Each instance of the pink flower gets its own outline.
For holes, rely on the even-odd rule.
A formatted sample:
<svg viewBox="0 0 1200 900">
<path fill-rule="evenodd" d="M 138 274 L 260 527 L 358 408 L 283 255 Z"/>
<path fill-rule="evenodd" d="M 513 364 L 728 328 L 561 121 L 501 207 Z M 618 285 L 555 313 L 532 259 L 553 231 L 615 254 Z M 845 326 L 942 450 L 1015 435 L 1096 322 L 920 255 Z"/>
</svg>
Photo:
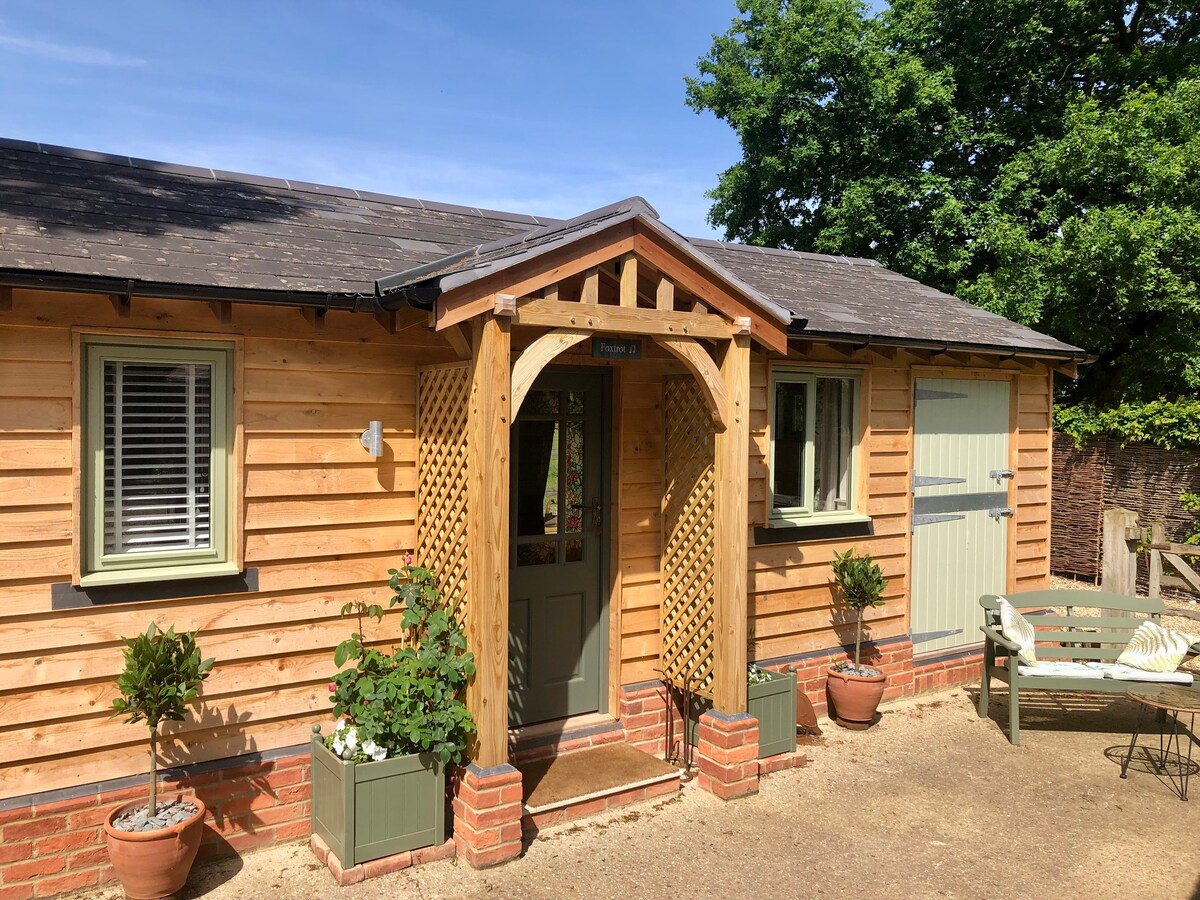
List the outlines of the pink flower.
<svg viewBox="0 0 1200 900">
<path fill-rule="evenodd" d="M 335 692 L 336 688 L 335 684 L 329 682 L 328 687 L 328 691 L 332 693 L 333 692 Z"/>
<path fill-rule="evenodd" d="M 412 564 L 413 558 L 411 554 L 407 554 L 405 558 L 406 565 L 411 566 Z"/>
</svg>

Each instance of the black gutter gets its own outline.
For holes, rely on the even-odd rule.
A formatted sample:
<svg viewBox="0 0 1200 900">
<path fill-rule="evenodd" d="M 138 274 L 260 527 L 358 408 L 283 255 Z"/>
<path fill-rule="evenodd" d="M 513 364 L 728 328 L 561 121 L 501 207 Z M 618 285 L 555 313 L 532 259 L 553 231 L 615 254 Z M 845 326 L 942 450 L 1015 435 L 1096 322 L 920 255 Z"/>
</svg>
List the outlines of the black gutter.
<svg viewBox="0 0 1200 900">
<path fill-rule="evenodd" d="M 811 340 L 853 344 L 860 348 L 867 346 L 885 346 L 903 348 L 933 350 L 943 353 L 950 351 L 1007 354 L 1009 358 L 1016 356 L 1031 357 L 1074 362 L 1081 364 L 1094 363 L 1098 357 L 1083 350 L 1063 351 L 992 344 L 953 342 L 872 335 L 860 335 L 832 332 L 789 331 L 789 340 Z"/>
<path fill-rule="evenodd" d="M 0 286 L 45 290 L 56 290 L 124 297 L 137 296 L 151 298 L 208 301 L 222 301 L 326 310 L 334 309 L 355 312 L 373 312 L 378 308 L 375 298 L 366 294 L 356 294 L 220 287 L 131 280 L 111 277 L 34 272 L 23 270 L 0 270 Z"/>
<path fill-rule="evenodd" d="M 450 268 L 455 264 L 477 253 L 477 247 L 468 249 L 397 273 L 381 277 L 375 280 L 375 296 L 382 297 L 401 291 L 410 286 L 443 269 Z"/>
</svg>

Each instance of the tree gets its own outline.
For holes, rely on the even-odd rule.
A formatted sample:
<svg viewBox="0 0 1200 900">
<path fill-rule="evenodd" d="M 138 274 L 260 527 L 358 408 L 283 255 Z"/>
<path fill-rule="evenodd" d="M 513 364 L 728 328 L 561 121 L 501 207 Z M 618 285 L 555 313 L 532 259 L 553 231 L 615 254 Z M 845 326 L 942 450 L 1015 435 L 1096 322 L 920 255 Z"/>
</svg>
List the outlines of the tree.
<svg viewBox="0 0 1200 900">
<path fill-rule="evenodd" d="M 1200 14 L 1182 3 L 1012 0 L 898 0 L 878 16 L 856 0 L 739 0 L 739 16 L 699 62 L 699 76 L 687 80 L 688 103 L 728 121 L 741 138 L 742 159 L 720 175 L 709 220 L 731 238 L 755 244 L 872 257 L 906 274 L 1102 354 L 1099 366 L 1086 370 L 1073 397 L 1111 403 L 1193 391 L 1200 364 L 1194 247 L 1196 131 L 1200 116 Z"/>
</svg>

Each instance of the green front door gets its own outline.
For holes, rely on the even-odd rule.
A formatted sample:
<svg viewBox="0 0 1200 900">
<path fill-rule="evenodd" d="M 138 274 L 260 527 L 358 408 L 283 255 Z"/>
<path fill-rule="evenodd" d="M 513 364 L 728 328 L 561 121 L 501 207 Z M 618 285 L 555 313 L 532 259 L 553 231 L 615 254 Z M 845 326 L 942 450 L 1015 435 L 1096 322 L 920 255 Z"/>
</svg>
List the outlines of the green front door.
<svg viewBox="0 0 1200 900">
<path fill-rule="evenodd" d="M 601 574 L 605 533 L 605 382 L 600 374 L 555 372 L 541 375 L 529 392 L 511 429 L 511 502 L 509 719 L 513 726 L 600 710 L 603 683 L 602 652 L 607 639 L 607 626 L 602 620 Z"/>
<path fill-rule="evenodd" d="M 983 593 L 1004 594 L 1006 587 L 1010 473 L 1009 468 L 1010 386 L 1008 381 L 955 379 L 916 379 L 915 398 L 912 534 L 911 632 L 915 653 L 951 649 L 981 642 L 982 614 L 979 599 Z"/>
</svg>

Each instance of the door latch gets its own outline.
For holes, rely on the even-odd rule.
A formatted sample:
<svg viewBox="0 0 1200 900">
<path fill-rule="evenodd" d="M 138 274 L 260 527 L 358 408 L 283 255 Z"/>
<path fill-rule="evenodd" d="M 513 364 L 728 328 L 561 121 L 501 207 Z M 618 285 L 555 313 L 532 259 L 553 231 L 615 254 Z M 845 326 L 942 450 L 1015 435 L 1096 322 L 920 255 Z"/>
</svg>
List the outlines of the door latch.
<svg viewBox="0 0 1200 900">
<path fill-rule="evenodd" d="M 994 519 L 998 520 L 1001 518 L 1011 518 L 1014 514 L 1012 507 L 996 507 L 988 509 L 988 515 Z"/>
<path fill-rule="evenodd" d="M 1011 479 L 1015 477 L 1015 472 L 1011 469 L 999 469 L 989 471 L 989 477 L 994 480 L 1007 479 Z"/>
</svg>

